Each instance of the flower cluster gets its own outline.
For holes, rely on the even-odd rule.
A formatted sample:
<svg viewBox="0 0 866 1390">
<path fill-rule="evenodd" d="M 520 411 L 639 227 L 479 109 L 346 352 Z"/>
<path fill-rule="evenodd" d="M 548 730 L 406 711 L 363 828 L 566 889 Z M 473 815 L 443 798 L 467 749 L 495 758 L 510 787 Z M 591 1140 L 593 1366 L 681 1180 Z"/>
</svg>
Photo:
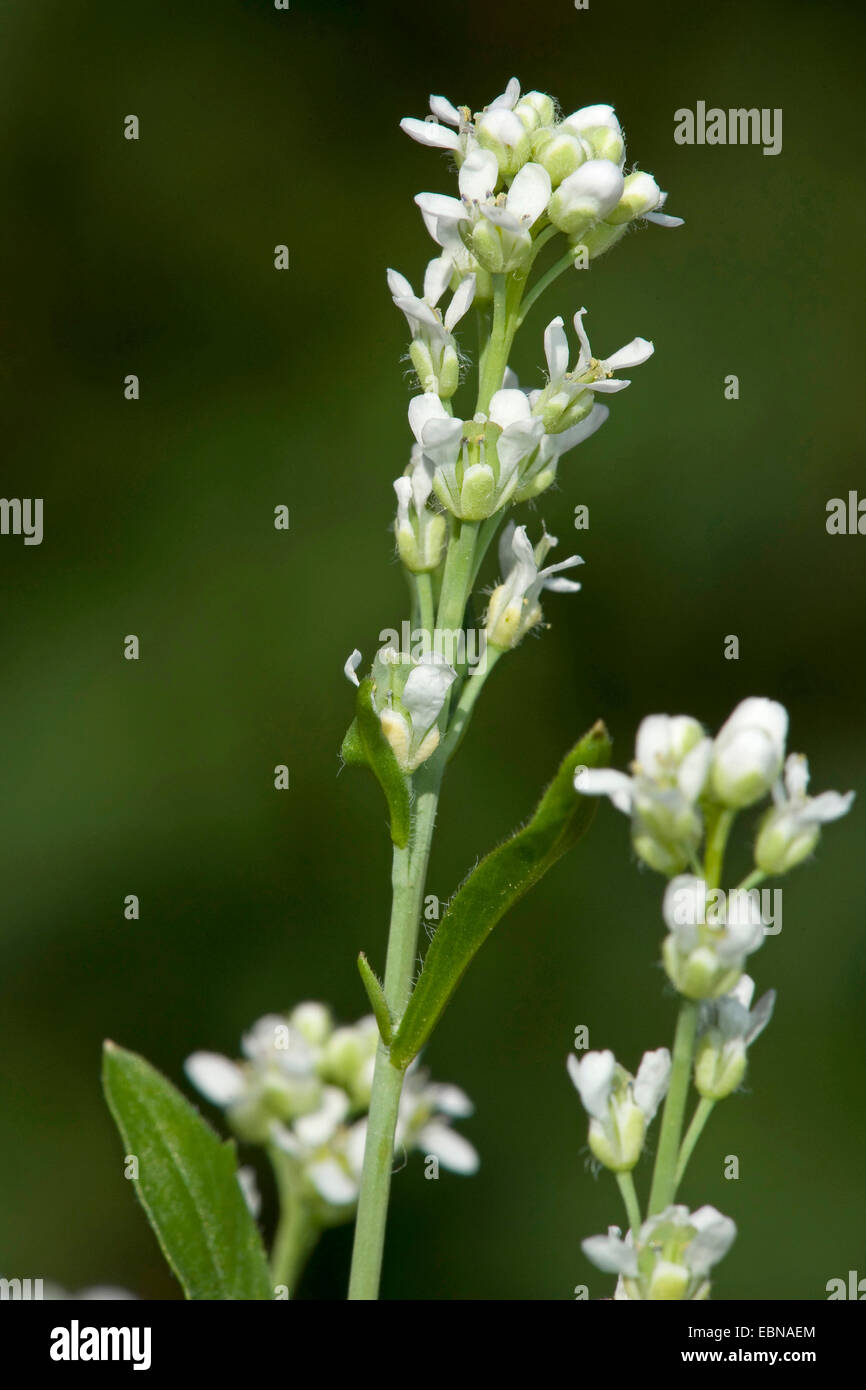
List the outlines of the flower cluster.
<svg viewBox="0 0 866 1390">
<path fill-rule="evenodd" d="M 630 1233 L 623 1239 L 619 1227 L 610 1227 L 607 1235 L 590 1237 L 582 1242 L 584 1253 L 601 1271 L 619 1275 L 615 1298 L 629 1300 L 671 1301 L 680 1300 L 698 1301 L 708 1299 L 710 1290 L 709 1275 L 711 1268 L 725 1256 L 736 1235 L 735 1223 L 708 1205 L 692 1213 L 684 1206 L 672 1205 L 642 1224 L 635 1240 Z"/>
<path fill-rule="evenodd" d="M 505 91 L 477 114 L 440 96 L 431 96 L 429 119 L 404 118 L 402 129 L 418 142 L 450 152 L 458 169 L 459 198 L 423 192 L 416 199 L 433 240 L 451 257 L 457 274 L 476 274 L 478 295 L 490 298 L 490 274 L 524 268 L 532 259 L 532 235 L 548 224 L 565 234 L 573 245 L 582 244 L 590 259 L 610 248 L 639 218 L 674 227 L 682 221 L 661 211 L 666 198 L 651 175 L 641 171 L 625 175 L 625 140 L 613 107 L 600 104 L 583 107 L 559 119 L 553 99 L 538 91 L 522 94 L 518 80 L 512 78 Z"/>
<path fill-rule="evenodd" d="M 803 754 L 784 755 L 789 720 L 785 707 L 769 699 L 754 697 L 741 701 L 712 741 L 696 719 L 685 716 L 652 715 L 643 720 L 638 730 L 635 756 L 630 775 L 611 769 L 579 769 L 575 788 L 584 795 L 608 795 L 615 806 L 631 817 L 633 846 L 638 856 L 656 870 L 671 877 L 696 864 L 696 853 L 708 827 L 722 814 L 751 807 L 771 792 L 774 804 L 760 824 L 755 845 L 756 866 L 763 874 L 785 873 L 808 857 L 817 846 L 821 825 L 839 818 L 848 812 L 855 793 L 826 792 L 815 798 L 807 796 L 808 764 Z"/>
<path fill-rule="evenodd" d="M 240 1063 L 211 1052 L 197 1052 L 188 1057 L 185 1068 L 189 1079 L 206 1098 L 223 1109 L 233 1132 L 244 1142 L 270 1147 L 293 1163 L 301 1193 L 321 1226 L 351 1217 L 358 1195 L 374 1066 L 379 1033 L 373 1016 L 365 1017 L 353 1025 L 337 1027 L 327 1007 L 308 1001 L 286 1015 L 265 1015 L 242 1038 Z M 434 1083 L 415 1065 L 407 1073 L 397 1124 L 396 1145 L 408 1151 L 416 1149 L 457 1173 L 475 1173 L 479 1159 L 472 1145 L 452 1127 L 451 1121 L 472 1114 L 472 1104 L 459 1087 Z"/>
<path fill-rule="evenodd" d="M 769 991 L 752 1007 L 755 986 L 744 965 L 776 925 L 778 889 L 774 891 L 772 916 L 757 885 L 769 874 L 785 873 L 810 855 L 818 843 L 821 826 L 848 813 L 855 794 L 830 792 L 808 797 L 808 764 L 801 754 L 786 755 L 789 716 L 780 703 L 752 697 L 739 704 L 713 739 L 691 716 L 652 715 L 640 724 L 631 771 L 579 768 L 575 776 L 575 788 L 584 795 L 606 795 L 631 821 L 632 844 L 639 858 L 669 878 L 661 910 L 669 933 L 661 946 L 665 973 L 682 997 L 673 1064 L 665 1049 L 646 1054 L 635 1079 L 617 1065 L 611 1052 L 589 1053 L 579 1062 L 571 1055 L 567 1066 L 590 1118 L 589 1147 L 597 1159 L 619 1176 L 632 1228 L 624 1240 L 617 1229 L 584 1242 L 584 1252 L 600 1269 L 619 1274 L 616 1297 L 632 1299 L 697 1299 L 709 1296 L 709 1267 L 722 1257 L 736 1234 L 733 1223 L 708 1206 L 693 1214 L 673 1203 L 677 1186 L 711 1109 L 743 1085 L 748 1050 L 772 1017 L 776 992 Z M 754 845 L 754 869 L 738 888 L 721 890 L 726 842 L 736 815 L 770 795 L 774 804 L 761 816 Z M 649 1209 L 653 1214 L 643 1223 L 630 1175 L 643 1149 L 647 1125 L 667 1089 Z M 685 1138 L 681 1133 L 690 1076 L 699 1099 Z"/>
</svg>

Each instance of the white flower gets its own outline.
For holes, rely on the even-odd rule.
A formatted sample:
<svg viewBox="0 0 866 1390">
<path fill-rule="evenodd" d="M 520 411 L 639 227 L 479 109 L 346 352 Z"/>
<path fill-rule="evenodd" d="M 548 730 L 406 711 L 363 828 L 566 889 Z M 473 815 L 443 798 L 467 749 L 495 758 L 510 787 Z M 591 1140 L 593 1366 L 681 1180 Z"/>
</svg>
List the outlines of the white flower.
<svg viewBox="0 0 866 1390">
<path fill-rule="evenodd" d="M 764 940 L 764 924 L 760 911 L 728 912 L 726 896 L 719 891 L 714 892 L 709 907 L 706 881 L 689 874 L 673 877 L 666 888 L 663 904 L 663 916 L 670 932 L 662 947 L 663 962 L 669 977 L 680 992 L 692 999 L 714 998 L 727 993 L 736 985 L 744 968 L 745 958 L 759 948 Z"/>
<path fill-rule="evenodd" d="M 692 1213 L 684 1206 L 671 1206 L 644 1222 L 637 1234 L 630 1231 L 624 1241 L 617 1227 L 610 1227 L 607 1235 L 591 1237 L 581 1243 L 584 1252 L 598 1269 L 621 1276 L 616 1297 L 634 1300 L 666 1301 L 707 1299 L 709 1292 L 709 1272 L 726 1254 L 736 1236 L 735 1223 L 708 1205 Z"/>
<path fill-rule="evenodd" d="M 791 754 L 784 764 L 784 782 L 777 780 L 772 789 L 774 807 L 768 811 L 761 824 L 755 846 L 755 860 L 759 868 L 768 874 L 785 873 L 809 857 L 818 844 L 822 825 L 839 819 L 849 811 L 855 796 L 853 791 L 844 794 L 828 791 L 812 798 L 807 793 L 809 778 L 808 762 L 804 755 Z"/>
<path fill-rule="evenodd" d="M 395 532 L 398 552 L 404 565 L 414 573 L 431 572 L 439 566 L 446 538 L 447 528 L 445 518 L 441 513 L 431 511 L 427 504 L 433 491 L 433 470 L 424 456 L 420 444 L 413 447 L 411 461 L 406 473 L 393 483 L 398 502 Z"/>
<path fill-rule="evenodd" d="M 414 1062 L 407 1072 L 399 1108 L 395 1139 L 395 1144 L 437 1159 L 446 1168 L 462 1175 L 473 1175 L 478 1169 L 480 1162 L 477 1152 L 465 1137 L 452 1127 L 451 1120 L 470 1116 L 474 1109 L 471 1101 L 459 1087 L 430 1082 L 426 1074 Z"/>
<path fill-rule="evenodd" d="M 652 1121 L 669 1085 L 671 1065 L 670 1054 L 665 1047 L 644 1054 L 636 1078 L 617 1064 L 612 1051 L 588 1052 L 579 1060 L 572 1052 L 567 1059 L 567 1069 L 590 1119 L 589 1146 L 595 1157 L 612 1171 L 623 1172 L 633 1168 L 641 1154 L 648 1124 Z"/>
<path fill-rule="evenodd" d="M 560 572 L 583 563 L 581 557 L 575 555 L 554 565 L 540 568 L 548 552 L 558 541 L 545 532 L 537 546 L 533 549 L 524 526 L 517 527 L 510 521 L 503 530 L 499 545 L 499 555 L 503 581 L 491 594 L 486 620 L 487 639 L 495 647 L 505 650 L 515 647 L 531 629 L 542 620 L 539 598 L 543 588 L 553 592 L 576 592 L 582 587 L 579 583 L 559 577 Z"/>
<path fill-rule="evenodd" d="M 470 274 L 463 277 L 443 317 L 437 306 L 454 273 L 455 267 L 450 255 L 444 254 L 429 263 L 425 274 L 423 298 L 416 297 L 407 279 L 394 270 L 388 270 L 388 283 L 395 305 L 404 313 L 412 335 L 411 356 L 423 391 L 435 391 L 441 398 L 451 398 L 459 383 L 459 357 L 452 331 L 470 308 L 475 294 L 475 276 Z"/>
<path fill-rule="evenodd" d="M 640 857 L 660 872 L 670 875 L 685 867 L 693 856 L 702 834 L 702 822 L 697 803 L 706 783 L 713 743 L 706 737 L 699 722 L 687 716 L 652 715 L 644 719 L 639 727 L 631 776 L 614 769 L 578 769 L 575 778 L 575 789 L 583 795 L 608 795 L 617 809 L 631 817 L 633 846 Z"/>
<path fill-rule="evenodd" d="M 775 1002 L 775 991 L 768 991 L 750 1012 L 750 1008 L 755 986 L 750 976 L 744 973 L 730 993 L 711 1001 L 703 1001 L 700 1006 L 698 1036 L 694 1069 L 696 1088 L 701 1095 L 711 1100 L 720 1100 L 731 1094 L 740 1085 L 745 1074 L 747 1049 L 763 1030 L 771 1018 Z"/>
<path fill-rule="evenodd" d="M 439 729 L 436 723 L 456 674 L 453 668 L 435 653 L 429 653 L 414 664 L 407 677 L 399 697 L 402 710 L 392 704 L 382 709 L 379 716 L 382 729 L 392 748 L 399 764 L 406 773 L 412 772 L 432 755 L 440 741 Z"/>
<path fill-rule="evenodd" d="M 488 147 L 488 152 L 493 153 L 504 174 L 514 174 L 528 155 L 530 146 L 528 131 L 536 126 L 541 118 L 552 119 L 553 103 L 541 93 L 531 93 L 520 103 L 520 83 L 512 77 L 503 93 L 496 97 L 474 120 L 468 107 L 456 107 L 447 97 L 436 95 L 429 97 L 431 117 L 426 120 L 405 117 L 400 123 L 404 132 L 420 143 L 452 152 L 460 163 L 481 144 Z"/>
<path fill-rule="evenodd" d="M 547 387 L 535 397 L 532 403 L 534 412 L 542 417 L 546 430 L 565 429 L 585 416 L 592 409 L 594 393 L 615 393 L 630 385 L 630 380 L 614 377 L 617 371 L 639 365 L 648 360 L 654 351 L 653 343 L 641 337 L 637 337 L 606 359 L 595 359 L 583 323 L 584 307 L 575 314 L 573 322 L 580 346 L 578 360 L 569 372 L 569 348 L 562 318 L 558 316 L 549 323 L 544 335 L 544 347 L 549 377 Z"/>
<path fill-rule="evenodd" d="M 524 263 L 532 247 L 530 229 L 546 209 L 551 193 L 550 177 L 542 166 L 534 163 L 525 164 L 515 176 L 507 192 L 496 196 L 495 190 L 499 175 L 496 157 L 489 150 L 475 149 L 466 157 L 458 176 L 459 198 L 425 192 L 415 197 L 426 227 L 435 242 L 442 247 L 461 270 L 466 266 L 466 235 L 476 257 L 487 270 L 497 272 L 516 269 Z"/>
<path fill-rule="evenodd" d="M 493 394 L 488 415 L 465 422 L 450 417 L 436 394 L 430 393 L 414 397 L 409 404 L 409 423 L 433 474 L 433 487 L 441 504 L 461 519 L 481 520 L 501 509 L 511 500 L 520 481 L 522 464 L 534 454 L 543 438 L 543 426 L 540 420 L 533 420 L 525 393 L 515 390 L 503 389 Z"/>
<path fill-rule="evenodd" d="M 765 698 L 751 697 L 739 704 L 718 733 L 715 741 L 711 777 L 712 791 L 719 801 L 732 808 L 742 808 L 753 804 L 764 796 L 776 781 L 782 769 L 788 725 L 788 713 L 781 704 Z"/>
</svg>

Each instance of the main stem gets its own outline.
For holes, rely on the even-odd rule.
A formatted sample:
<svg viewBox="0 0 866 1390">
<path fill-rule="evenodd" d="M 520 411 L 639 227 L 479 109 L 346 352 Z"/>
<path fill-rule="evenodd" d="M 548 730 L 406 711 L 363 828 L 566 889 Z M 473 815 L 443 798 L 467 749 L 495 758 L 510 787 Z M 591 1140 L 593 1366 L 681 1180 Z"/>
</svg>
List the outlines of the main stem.
<svg viewBox="0 0 866 1390">
<path fill-rule="evenodd" d="M 349 1288 L 349 1300 L 374 1300 L 378 1298 L 393 1161 L 394 1143 L 404 1072 L 391 1064 L 386 1047 L 380 1042 L 377 1054 L 370 1105 Z M 383 989 L 393 1017 L 400 1018 L 410 995 L 416 962 L 419 923 L 442 777 L 446 759 L 443 747 L 420 768 L 415 778 L 416 798 L 411 847 L 394 849 L 392 871 L 392 906 Z M 448 552 L 437 619 L 440 630 L 460 628 L 474 571 L 474 560 L 478 523 L 459 522 Z"/>
</svg>

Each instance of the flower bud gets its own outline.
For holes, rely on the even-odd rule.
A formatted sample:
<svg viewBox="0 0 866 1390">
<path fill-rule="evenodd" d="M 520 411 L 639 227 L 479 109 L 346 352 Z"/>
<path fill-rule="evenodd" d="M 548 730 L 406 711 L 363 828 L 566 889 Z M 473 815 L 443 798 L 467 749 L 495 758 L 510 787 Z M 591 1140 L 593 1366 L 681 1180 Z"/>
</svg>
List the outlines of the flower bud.
<svg viewBox="0 0 866 1390">
<path fill-rule="evenodd" d="M 602 104 L 582 108 L 568 116 L 561 122 L 561 128 L 578 136 L 589 145 L 595 158 L 609 160 L 619 166 L 624 160 L 625 149 L 621 128 L 612 107 Z"/>
<path fill-rule="evenodd" d="M 531 155 L 531 136 L 523 122 L 515 112 L 502 108 L 496 108 L 483 113 L 476 122 L 475 135 L 481 147 L 495 154 L 501 175 L 508 177 L 515 175 Z"/>
<path fill-rule="evenodd" d="M 552 124 L 555 118 L 555 103 L 551 97 L 538 91 L 532 91 L 524 95 L 517 103 L 514 108 L 514 113 L 530 133 L 544 127 Z"/>
<path fill-rule="evenodd" d="M 622 175 L 616 165 L 604 159 L 593 159 L 584 164 L 574 173 L 568 176 L 551 197 L 548 212 L 551 222 L 570 236 L 577 236 L 616 206 L 622 194 L 624 183 Z"/>
<path fill-rule="evenodd" d="M 753 697 L 742 701 L 723 726 L 715 740 L 711 773 L 711 790 L 715 797 L 729 808 L 741 808 L 754 804 L 770 790 L 782 769 L 789 716 L 783 706 L 769 699 Z"/>
<path fill-rule="evenodd" d="M 661 198 L 661 191 L 652 175 L 638 171 L 627 176 L 624 181 L 623 193 L 618 204 L 606 217 L 606 221 L 615 225 L 627 223 L 652 211 L 658 206 Z"/>
<path fill-rule="evenodd" d="M 578 169 L 585 162 L 587 157 L 583 144 L 579 138 L 567 132 L 555 131 L 544 129 L 538 133 L 533 142 L 533 158 L 546 169 L 551 179 L 551 184 L 555 188 Z"/>
<path fill-rule="evenodd" d="M 681 1301 L 685 1298 L 692 1276 L 687 1266 L 662 1259 L 658 1259 L 652 1269 L 647 1288 L 646 1299 L 652 1301 Z"/>
<path fill-rule="evenodd" d="M 747 1060 L 745 1041 L 741 1039 L 735 1039 L 725 1048 L 720 1047 L 709 1035 L 701 1039 L 697 1046 L 694 1071 L 696 1089 L 702 1097 L 716 1101 L 727 1097 L 739 1087 L 745 1075 Z"/>
</svg>

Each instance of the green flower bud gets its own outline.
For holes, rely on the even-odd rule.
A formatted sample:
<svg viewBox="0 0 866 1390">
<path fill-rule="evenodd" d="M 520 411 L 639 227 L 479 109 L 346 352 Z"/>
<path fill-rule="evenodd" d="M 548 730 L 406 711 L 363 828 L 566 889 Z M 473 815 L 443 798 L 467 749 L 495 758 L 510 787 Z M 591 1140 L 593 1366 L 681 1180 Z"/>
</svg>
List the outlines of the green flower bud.
<svg viewBox="0 0 866 1390">
<path fill-rule="evenodd" d="M 591 1152 L 605 1167 L 614 1172 L 626 1172 L 634 1168 L 641 1154 L 646 1134 L 647 1120 L 642 1110 L 627 1095 L 615 1100 L 616 1120 L 615 1131 L 609 1124 L 594 1119 L 590 1121 L 588 1139 Z"/>
<path fill-rule="evenodd" d="M 739 1039 L 723 1044 L 710 1033 L 699 1041 L 696 1053 L 694 1075 L 696 1089 L 702 1097 L 716 1101 L 726 1098 L 740 1086 L 746 1072 L 747 1058 L 745 1040 Z"/>
<path fill-rule="evenodd" d="M 477 120 L 475 130 L 476 137 L 482 148 L 490 150 L 496 157 L 501 176 L 512 177 L 527 162 L 531 153 L 531 142 L 530 135 L 524 123 L 514 111 L 498 108 L 483 113 Z"/>
<path fill-rule="evenodd" d="M 532 132 L 539 128 L 551 125 L 555 118 L 555 104 L 552 98 L 545 94 L 538 91 L 532 91 L 524 95 L 514 108 L 514 113 L 523 124 L 527 131 Z"/>
<path fill-rule="evenodd" d="M 680 1301 L 685 1298 L 692 1276 L 687 1266 L 660 1259 L 653 1266 L 647 1289 L 646 1298 L 651 1301 Z"/>
<path fill-rule="evenodd" d="M 629 222 L 654 210 L 658 205 L 661 198 L 661 191 L 653 177 L 648 173 L 637 171 L 625 177 L 623 195 L 615 208 L 608 215 L 605 221 L 617 225 Z"/>
<path fill-rule="evenodd" d="M 574 172 L 585 162 L 586 156 L 584 148 L 579 138 L 566 132 L 556 132 L 546 129 L 538 133 L 533 142 L 533 158 L 544 167 L 550 176 L 552 185 L 555 188 Z"/>
</svg>

